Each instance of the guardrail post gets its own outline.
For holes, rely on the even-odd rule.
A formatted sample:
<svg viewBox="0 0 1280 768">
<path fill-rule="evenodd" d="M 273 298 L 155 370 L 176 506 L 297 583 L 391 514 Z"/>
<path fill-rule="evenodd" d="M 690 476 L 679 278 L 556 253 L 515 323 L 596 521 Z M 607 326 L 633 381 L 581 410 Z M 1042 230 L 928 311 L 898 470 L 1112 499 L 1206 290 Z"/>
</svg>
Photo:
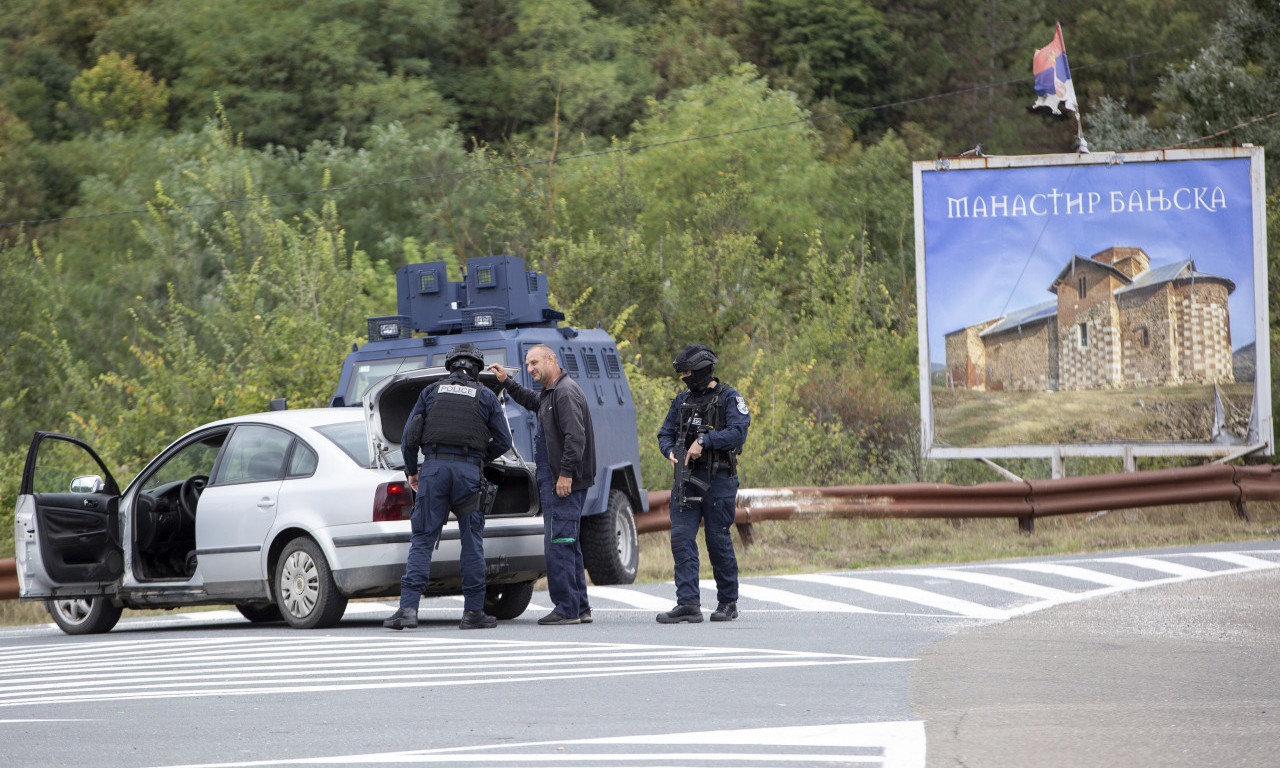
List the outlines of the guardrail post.
<svg viewBox="0 0 1280 768">
<path fill-rule="evenodd" d="M 736 526 L 744 549 L 748 548 L 755 543 L 755 538 L 754 534 L 753 523 L 749 522 L 737 523 Z"/>
<path fill-rule="evenodd" d="M 1034 517 L 1029 515 L 1028 516 L 1017 517 L 1019 531 L 1024 533 L 1029 534 L 1034 532 Z"/>
</svg>

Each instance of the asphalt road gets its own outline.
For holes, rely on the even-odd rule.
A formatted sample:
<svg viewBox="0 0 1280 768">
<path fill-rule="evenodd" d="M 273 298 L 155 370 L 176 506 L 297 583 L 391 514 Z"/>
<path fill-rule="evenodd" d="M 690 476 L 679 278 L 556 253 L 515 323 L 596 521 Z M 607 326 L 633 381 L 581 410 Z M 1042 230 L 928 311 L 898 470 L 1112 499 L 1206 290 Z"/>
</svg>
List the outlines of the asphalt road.
<svg viewBox="0 0 1280 768">
<path fill-rule="evenodd" d="M 463 632 L 456 628 L 459 600 L 427 601 L 417 630 L 391 633 L 380 626 L 389 604 L 354 603 L 339 628 L 315 633 L 247 623 L 231 610 L 129 620 L 102 637 L 65 637 L 51 625 L 0 630 L 0 766 L 352 765 L 725 766 L 1081 766 L 1268 765 L 1277 744 L 1276 588 L 1280 573 L 1280 540 L 1255 544 L 979 564 L 745 579 L 738 622 L 663 626 L 652 617 L 672 603 L 670 584 L 592 589 L 593 625 L 540 628 L 535 619 L 549 608 L 543 593 L 525 615 L 494 630 Z"/>
</svg>

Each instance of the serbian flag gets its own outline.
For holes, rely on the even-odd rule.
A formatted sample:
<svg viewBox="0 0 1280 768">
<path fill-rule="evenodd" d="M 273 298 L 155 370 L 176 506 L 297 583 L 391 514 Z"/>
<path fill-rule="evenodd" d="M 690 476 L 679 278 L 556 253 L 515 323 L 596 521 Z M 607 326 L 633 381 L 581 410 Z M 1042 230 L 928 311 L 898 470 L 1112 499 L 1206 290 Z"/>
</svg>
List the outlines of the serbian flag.
<svg viewBox="0 0 1280 768">
<path fill-rule="evenodd" d="M 1054 115 L 1063 115 L 1059 107 L 1078 113 L 1077 101 L 1070 73 L 1060 24 L 1058 24 L 1052 42 L 1047 46 L 1036 51 L 1033 58 L 1033 69 L 1037 99 L 1031 109 L 1048 112 Z"/>
</svg>

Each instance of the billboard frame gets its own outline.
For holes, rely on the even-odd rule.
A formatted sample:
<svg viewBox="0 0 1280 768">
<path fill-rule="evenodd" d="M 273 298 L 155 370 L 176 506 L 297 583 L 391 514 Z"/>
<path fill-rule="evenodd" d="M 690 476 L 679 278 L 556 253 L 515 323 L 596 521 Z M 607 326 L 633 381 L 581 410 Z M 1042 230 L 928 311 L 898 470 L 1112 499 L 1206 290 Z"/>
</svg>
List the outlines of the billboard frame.
<svg viewBox="0 0 1280 768">
<path fill-rule="evenodd" d="M 1236 148 L 1200 148 L 1043 155 L 955 157 L 913 162 L 913 192 L 915 211 L 915 236 L 922 454 L 927 459 L 1052 458 L 1057 466 L 1064 457 L 1114 457 L 1124 459 L 1126 468 L 1131 468 L 1134 457 L 1207 457 L 1225 461 L 1255 452 L 1270 456 L 1275 450 L 1272 419 L 1264 168 L 1262 148 L 1249 145 Z M 926 173 L 968 170 L 1095 166 L 1227 159 L 1249 159 L 1249 186 L 1251 195 L 1253 308 L 1255 340 L 1255 381 L 1248 439 L 1245 445 L 1186 441 L 1151 441 L 1125 440 L 1110 442 L 1019 444 L 968 446 L 937 445 L 933 411 L 929 325 L 925 261 L 927 249 L 923 185 Z"/>
</svg>

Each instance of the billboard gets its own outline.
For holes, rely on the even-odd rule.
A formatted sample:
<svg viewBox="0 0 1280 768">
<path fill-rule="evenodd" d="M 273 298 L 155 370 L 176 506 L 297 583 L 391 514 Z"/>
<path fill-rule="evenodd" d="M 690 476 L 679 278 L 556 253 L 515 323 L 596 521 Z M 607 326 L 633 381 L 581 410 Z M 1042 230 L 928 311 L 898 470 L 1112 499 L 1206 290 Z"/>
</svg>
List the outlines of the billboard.
<svg viewBox="0 0 1280 768">
<path fill-rule="evenodd" d="M 913 163 L 923 447 L 933 458 L 982 458 L 1080 455 L 1235 455 L 1272 449 L 1262 148 L 1241 148 L 945 159 Z"/>
</svg>

